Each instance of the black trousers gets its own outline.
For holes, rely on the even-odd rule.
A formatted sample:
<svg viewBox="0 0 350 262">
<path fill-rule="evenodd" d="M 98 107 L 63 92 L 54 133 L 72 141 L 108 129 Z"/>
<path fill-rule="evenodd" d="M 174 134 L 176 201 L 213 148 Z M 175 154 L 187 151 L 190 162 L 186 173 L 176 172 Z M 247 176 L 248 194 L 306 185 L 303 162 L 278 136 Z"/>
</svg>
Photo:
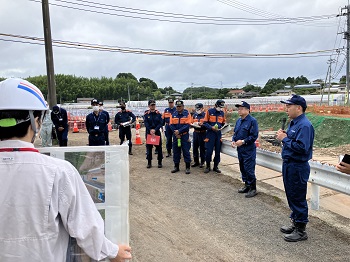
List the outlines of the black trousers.
<svg viewBox="0 0 350 262">
<path fill-rule="evenodd" d="M 120 146 L 124 141 L 126 136 L 126 140 L 129 140 L 129 143 L 128 144 L 130 148 L 132 146 L 131 137 L 132 139 L 131 128 L 130 126 L 122 127 L 124 126 L 119 126 L 119 130 Z"/>
</svg>

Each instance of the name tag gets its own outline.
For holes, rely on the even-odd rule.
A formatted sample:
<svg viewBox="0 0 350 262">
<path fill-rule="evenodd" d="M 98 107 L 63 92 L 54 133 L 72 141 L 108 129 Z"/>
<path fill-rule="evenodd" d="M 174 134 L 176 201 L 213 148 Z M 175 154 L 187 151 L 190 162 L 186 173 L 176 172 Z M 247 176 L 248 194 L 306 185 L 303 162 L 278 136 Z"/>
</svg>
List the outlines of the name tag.
<svg viewBox="0 0 350 262">
<path fill-rule="evenodd" d="M 59 121 L 63 121 L 63 119 L 61 118 L 59 118 Z"/>
<path fill-rule="evenodd" d="M 94 126 L 94 128 L 95 130 L 99 130 L 99 126 Z"/>
</svg>

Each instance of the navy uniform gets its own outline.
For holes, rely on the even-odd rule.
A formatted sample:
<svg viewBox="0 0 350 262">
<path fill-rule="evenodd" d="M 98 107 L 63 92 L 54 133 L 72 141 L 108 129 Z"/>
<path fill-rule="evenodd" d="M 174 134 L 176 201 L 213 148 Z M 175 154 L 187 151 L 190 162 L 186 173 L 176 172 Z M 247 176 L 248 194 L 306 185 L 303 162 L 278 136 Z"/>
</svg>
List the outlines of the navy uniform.
<svg viewBox="0 0 350 262">
<path fill-rule="evenodd" d="M 62 147 L 67 146 L 68 140 L 68 127 L 69 129 L 68 123 L 68 119 L 67 112 L 66 110 L 55 105 L 51 113 L 51 119 L 55 127 L 57 138 L 59 141 L 59 146 Z"/>
<path fill-rule="evenodd" d="M 241 102 L 243 103 L 234 105 L 238 108 L 238 113 L 240 117 L 236 122 L 234 130 L 234 134 L 232 138 L 232 145 L 237 147 L 238 157 L 240 170 L 242 179 L 245 184 L 244 187 L 238 190 L 239 193 L 246 193 L 245 197 L 249 198 L 253 197 L 257 194 L 256 185 L 255 167 L 256 165 L 256 148 L 255 141 L 257 140 L 259 133 L 257 120 L 250 115 L 250 106 L 247 102 L 243 101 Z"/>
<path fill-rule="evenodd" d="M 136 117 L 130 110 L 126 110 L 126 106 L 124 102 L 121 102 L 120 105 L 121 111 L 118 112 L 115 116 L 115 122 L 119 127 L 119 131 L 120 145 L 124 142 L 125 136 L 128 141 L 129 151 L 129 155 L 132 155 L 132 144 L 131 137 L 132 139 L 131 128 L 131 124 L 136 121 Z M 124 127 L 123 123 L 127 123 Z"/>
<path fill-rule="evenodd" d="M 145 112 L 144 117 L 144 124 L 146 128 L 146 136 L 149 134 L 154 135 L 152 134 L 160 136 L 160 140 L 159 145 L 155 147 L 158 152 L 157 156 L 158 164 L 158 168 L 162 168 L 162 161 L 163 157 L 162 148 L 162 139 L 161 132 L 160 130 L 163 125 L 163 121 L 161 113 L 157 110 L 155 108 L 156 104 L 155 100 L 152 99 L 148 101 L 149 108 L 150 109 Z M 152 166 L 151 161 L 152 163 L 152 151 L 153 145 L 151 144 L 146 144 L 147 155 L 146 158 L 148 161 L 147 168 L 151 168 Z"/>
<path fill-rule="evenodd" d="M 175 102 L 176 106 L 176 111 L 171 115 L 170 122 L 170 127 L 173 133 L 173 153 L 174 169 L 170 172 L 175 173 L 179 171 L 179 165 L 181 157 L 181 151 L 182 151 L 184 159 L 186 166 L 186 174 L 190 174 L 190 161 L 191 163 L 190 151 L 191 143 L 189 137 L 189 130 L 191 122 L 191 116 L 188 110 L 184 109 L 184 105 L 183 101 L 179 100 Z"/>
<path fill-rule="evenodd" d="M 101 100 L 99 103 L 99 108 L 100 112 L 104 113 L 106 115 L 107 119 L 107 123 L 105 131 L 105 144 L 108 145 L 109 145 L 109 135 L 108 124 L 110 121 L 110 116 L 108 112 L 104 110 L 104 106 L 103 108 L 104 103 Z"/>
<path fill-rule="evenodd" d="M 201 169 L 204 165 L 205 161 L 205 143 L 204 141 L 206 137 L 206 129 L 204 125 L 203 125 L 205 114 L 203 110 L 203 104 L 198 102 L 195 106 L 196 111 L 195 112 L 192 117 L 192 124 L 196 124 L 197 122 L 198 126 L 197 128 L 197 125 L 194 126 L 193 137 L 193 150 L 192 148 L 193 154 L 194 164 L 192 164 L 192 168 L 193 167 L 199 166 Z"/>
<path fill-rule="evenodd" d="M 288 100 L 280 102 L 286 104 L 286 110 L 290 119 L 292 119 L 286 131 L 280 129 L 277 133 L 277 139 L 281 141 L 283 145 L 282 150 L 282 157 L 283 161 L 282 170 L 283 180 L 288 204 L 292 212 L 291 211 L 290 217 L 293 223 L 289 226 L 285 226 L 281 227 L 281 231 L 287 234 L 283 237 L 287 241 L 294 242 L 307 239 L 308 237 L 305 229 L 308 222 L 308 208 L 306 199 L 307 189 L 307 184 L 310 173 L 310 166 L 308 162 L 312 157 L 313 144 L 314 140 L 314 129 L 311 123 L 304 114 L 307 107 L 305 99 L 298 95 L 294 95 Z"/>
<path fill-rule="evenodd" d="M 221 173 L 221 170 L 217 167 L 220 162 L 220 154 L 222 142 L 221 139 L 222 135 L 220 130 L 224 125 L 226 121 L 224 112 L 221 110 L 224 108 L 225 102 L 219 98 L 215 104 L 215 106 L 207 111 L 204 120 L 204 125 L 207 129 L 205 141 L 206 143 L 206 168 L 204 173 L 208 173 L 211 170 L 210 163 L 212 159 L 212 154 L 215 147 L 215 152 L 213 172 L 214 171 L 218 173 Z"/>
<path fill-rule="evenodd" d="M 176 111 L 176 108 L 174 106 L 174 100 L 172 99 L 168 99 L 169 107 L 164 110 L 162 117 L 164 122 L 162 123 L 165 125 L 165 129 L 166 145 L 167 153 L 166 157 L 170 157 L 171 156 L 171 152 L 173 139 L 173 134 L 170 128 L 169 123 L 171 115 Z"/>
<path fill-rule="evenodd" d="M 86 127 L 87 131 L 89 134 L 88 141 L 89 139 L 89 146 L 100 146 L 105 145 L 105 130 L 107 123 L 107 116 L 99 111 L 98 100 L 94 98 L 91 102 L 91 104 L 93 108 L 93 112 L 86 116 Z"/>
</svg>

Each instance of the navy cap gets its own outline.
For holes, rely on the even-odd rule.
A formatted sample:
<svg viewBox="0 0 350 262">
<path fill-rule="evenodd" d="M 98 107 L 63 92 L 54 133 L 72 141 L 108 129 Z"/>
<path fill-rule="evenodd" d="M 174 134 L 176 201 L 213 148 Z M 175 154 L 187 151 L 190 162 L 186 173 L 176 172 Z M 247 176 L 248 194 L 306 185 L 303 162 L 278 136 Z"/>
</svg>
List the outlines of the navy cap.
<svg viewBox="0 0 350 262">
<path fill-rule="evenodd" d="M 197 103 L 196 105 L 195 103 L 195 108 L 198 109 L 199 109 L 203 108 L 203 104 L 201 103 Z"/>
<path fill-rule="evenodd" d="M 101 106 L 104 105 L 104 104 L 101 100 L 98 104 Z"/>
<path fill-rule="evenodd" d="M 304 110 L 308 107 L 307 106 L 306 102 L 304 98 L 298 95 L 292 95 L 292 97 L 287 100 L 283 101 L 279 101 L 282 103 L 292 105 L 300 105 Z"/>
<path fill-rule="evenodd" d="M 94 104 L 98 104 L 100 102 L 96 99 L 92 99 L 91 101 L 91 105 Z"/>
<path fill-rule="evenodd" d="M 183 106 L 184 104 L 185 103 L 181 100 L 177 100 L 175 103 L 176 106 Z"/>
<path fill-rule="evenodd" d="M 244 107 L 250 110 L 250 105 L 246 102 L 245 101 L 241 101 L 241 104 L 236 104 L 235 107 Z"/>
<path fill-rule="evenodd" d="M 54 112 L 58 112 L 59 110 L 59 108 L 56 104 L 54 107 L 53 105 L 52 111 Z"/>
<path fill-rule="evenodd" d="M 225 105 L 225 101 L 221 99 L 220 99 L 216 101 L 215 106 L 218 107 L 223 108 Z"/>
<path fill-rule="evenodd" d="M 168 103 L 173 103 L 175 101 L 171 98 L 169 98 L 168 101 Z"/>
<path fill-rule="evenodd" d="M 155 105 L 156 103 L 154 99 L 150 99 L 148 102 L 148 105 Z"/>
</svg>

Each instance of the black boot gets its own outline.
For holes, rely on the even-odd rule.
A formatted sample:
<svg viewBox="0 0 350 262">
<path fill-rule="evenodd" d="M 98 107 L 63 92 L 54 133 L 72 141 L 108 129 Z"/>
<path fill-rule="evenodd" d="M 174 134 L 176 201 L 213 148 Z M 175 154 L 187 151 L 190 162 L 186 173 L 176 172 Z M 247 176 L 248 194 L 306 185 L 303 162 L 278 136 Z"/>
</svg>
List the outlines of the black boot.
<svg viewBox="0 0 350 262">
<path fill-rule="evenodd" d="M 247 192 L 245 196 L 246 198 L 250 198 L 255 196 L 257 195 L 256 184 L 256 179 L 250 186 L 250 188 L 248 192 Z"/>
<path fill-rule="evenodd" d="M 210 162 L 207 162 L 206 165 L 206 170 L 205 168 L 204 173 L 209 173 L 211 170 L 210 166 Z"/>
<path fill-rule="evenodd" d="M 152 167 L 151 160 L 148 160 L 148 163 L 147 168 L 151 168 Z"/>
<path fill-rule="evenodd" d="M 133 155 L 132 151 L 132 147 L 130 146 L 129 145 L 129 150 L 128 154 L 131 155 Z"/>
<path fill-rule="evenodd" d="M 186 172 L 184 173 L 188 174 L 192 173 L 190 171 L 190 163 L 188 162 L 186 162 Z"/>
<path fill-rule="evenodd" d="M 162 168 L 162 161 L 160 160 L 158 160 L 158 168 Z"/>
<path fill-rule="evenodd" d="M 306 223 L 295 222 L 295 227 L 294 231 L 290 234 L 288 234 L 284 235 L 284 240 L 288 242 L 296 242 L 308 239 L 308 237 L 305 229 L 306 227 Z"/>
<path fill-rule="evenodd" d="M 199 166 L 199 158 L 197 157 L 195 158 L 194 159 L 194 164 L 191 165 L 191 167 L 195 167 Z"/>
<path fill-rule="evenodd" d="M 294 221 L 291 218 L 291 224 L 287 226 L 282 226 L 280 229 L 281 232 L 286 234 L 290 234 L 294 231 L 295 227 Z"/>
<path fill-rule="evenodd" d="M 250 184 L 249 186 L 246 182 L 243 188 L 242 186 L 242 188 L 238 190 L 238 193 L 247 193 L 249 191 L 250 187 Z"/>
<path fill-rule="evenodd" d="M 172 154 L 171 153 L 171 149 L 169 150 L 167 150 L 167 155 L 166 156 L 167 158 L 171 156 Z"/>
<path fill-rule="evenodd" d="M 218 164 L 214 164 L 213 171 L 215 171 L 217 173 L 221 173 L 221 171 L 218 167 Z"/>
<path fill-rule="evenodd" d="M 171 172 L 171 173 L 175 173 L 181 170 L 179 168 L 179 163 L 175 163 L 174 168 Z"/>
</svg>

